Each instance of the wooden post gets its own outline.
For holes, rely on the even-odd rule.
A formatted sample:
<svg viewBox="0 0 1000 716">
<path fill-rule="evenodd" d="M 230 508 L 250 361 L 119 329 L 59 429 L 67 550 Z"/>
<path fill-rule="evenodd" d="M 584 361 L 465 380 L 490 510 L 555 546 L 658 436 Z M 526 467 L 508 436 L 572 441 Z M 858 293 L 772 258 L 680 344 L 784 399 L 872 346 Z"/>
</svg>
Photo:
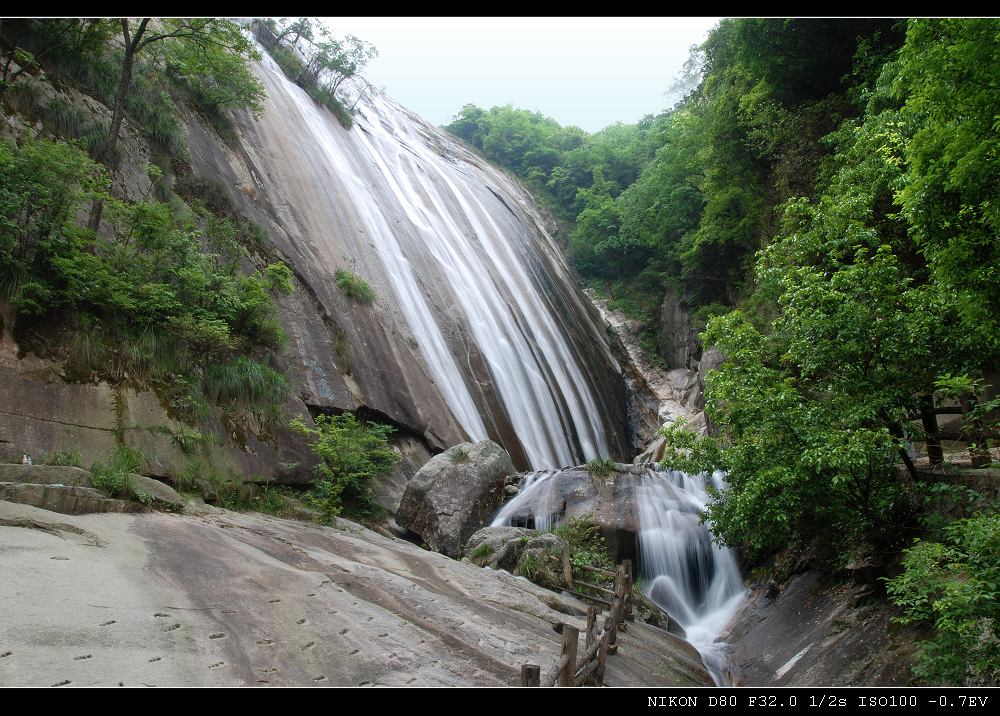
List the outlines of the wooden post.
<svg viewBox="0 0 1000 716">
<path fill-rule="evenodd" d="M 922 396 L 920 406 L 922 426 L 926 435 L 926 441 L 929 460 L 932 465 L 938 465 L 943 463 L 943 451 L 941 445 L 936 415 L 933 406 L 933 400 L 932 396 Z"/>
<path fill-rule="evenodd" d="M 605 634 L 597 654 L 598 665 L 595 674 L 595 682 L 597 686 L 603 686 L 606 661 L 609 649 L 609 634 Z"/>
<path fill-rule="evenodd" d="M 540 684 L 540 665 L 524 664 L 521 669 L 521 687 L 538 687 Z"/>
<path fill-rule="evenodd" d="M 585 639 L 585 651 L 589 651 L 594 642 L 595 637 L 594 628 L 596 621 L 596 607 L 589 605 L 587 615 L 587 623 Z"/>
<path fill-rule="evenodd" d="M 628 620 L 633 620 L 633 592 L 634 582 L 633 565 L 632 560 L 624 560 L 623 564 L 625 568 L 626 578 L 626 590 L 623 617 Z"/>
<path fill-rule="evenodd" d="M 573 687 L 575 680 L 576 664 L 579 634 L 578 629 L 567 624 L 563 624 L 563 631 L 562 654 L 568 657 L 568 661 L 559 674 L 557 685 L 561 687 Z"/>
<path fill-rule="evenodd" d="M 563 548 L 562 555 L 562 560 L 563 578 L 566 585 L 569 589 L 573 589 L 573 583 L 572 566 L 570 556 L 570 551 L 568 545 Z"/>
</svg>

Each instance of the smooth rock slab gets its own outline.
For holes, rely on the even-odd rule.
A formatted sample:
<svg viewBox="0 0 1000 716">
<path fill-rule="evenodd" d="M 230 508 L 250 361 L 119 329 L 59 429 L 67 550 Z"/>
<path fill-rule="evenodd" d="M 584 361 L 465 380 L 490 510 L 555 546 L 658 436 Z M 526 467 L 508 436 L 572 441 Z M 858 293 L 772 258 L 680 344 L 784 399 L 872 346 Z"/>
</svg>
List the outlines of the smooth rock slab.
<svg viewBox="0 0 1000 716">
<path fill-rule="evenodd" d="M 75 686 L 335 685 L 490 686 L 519 684 L 520 664 L 536 663 L 546 670 L 559 659 L 561 636 L 552 628 L 563 621 L 583 630 L 586 618 L 568 615 L 571 600 L 503 572 L 486 570 L 377 534 L 342 520 L 337 529 L 246 513 L 217 510 L 204 517 L 157 513 L 65 516 L 0 501 L 0 544 L 4 561 L 4 579 L 0 579 L 0 601 L 14 618 L 0 620 L 0 653 L 11 652 L 0 661 L 0 686 L 49 686 L 66 681 Z M 699 686 L 712 684 L 694 648 L 672 635 L 636 622 L 619 635 L 619 653 L 608 658 L 606 683 L 623 686 Z"/>
</svg>

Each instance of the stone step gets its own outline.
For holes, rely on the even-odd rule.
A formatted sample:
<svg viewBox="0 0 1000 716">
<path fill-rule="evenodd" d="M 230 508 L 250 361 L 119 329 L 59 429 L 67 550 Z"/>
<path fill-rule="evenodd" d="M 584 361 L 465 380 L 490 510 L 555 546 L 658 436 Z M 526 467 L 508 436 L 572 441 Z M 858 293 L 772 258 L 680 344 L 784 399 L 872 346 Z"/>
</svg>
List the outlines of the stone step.
<svg viewBox="0 0 1000 716">
<path fill-rule="evenodd" d="M 82 487 L 91 487 L 89 471 L 77 467 L 67 466 L 41 465 L 9 464 L 0 463 L 0 482 L 37 484 L 42 485 L 62 485 Z"/>
<path fill-rule="evenodd" d="M 36 484 L 21 482 L 0 482 L 0 500 L 24 504 L 59 513 L 72 515 L 102 512 L 136 512 L 144 510 L 143 506 L 132 502 L 107 497 L 94 488 L 56 484 Z"/>
</svg>

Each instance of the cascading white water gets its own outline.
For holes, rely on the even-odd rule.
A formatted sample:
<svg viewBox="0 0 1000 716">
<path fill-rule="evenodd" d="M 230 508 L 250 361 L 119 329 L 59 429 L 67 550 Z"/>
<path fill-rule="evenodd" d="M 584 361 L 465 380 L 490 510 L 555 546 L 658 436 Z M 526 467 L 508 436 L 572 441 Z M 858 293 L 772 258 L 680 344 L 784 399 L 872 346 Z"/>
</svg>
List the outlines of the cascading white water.
<svg viewBox="0 0 1000 716">
<path fill-rule="evenodd" d="M 677 471 L 633 468 L 615 478 L 634 491 L 634 503 L 638 521 L 639 573 L 647 596 L 667 613 L 701 655 L 706 667 L 719 686 L 731 683 L 724 644 L 717 640 L 743 601 L 746 593 L 733 552 L 714 543 L 708 526 L 700 520 L 709 499 L 706 487 L 725 488 L 723 473 L 692 475 Z M 548 530 L 564 517 L 567 493 L 577 491 L 583 469 L 533 472 L 524 478 L 519 493 L 498 512 L 490 526 L 531 524 L 535 529 Z M 563 486 L 562 480 L 574 481 Z"/>
<path fill-rule="evenodd" d="M 282 102 L 298 115 L 294 123 L 311 155 L 305 159 L 318 176 L 324 171 L 346 194 L 345 201 L 357 215 L 357 228 L 377 252 L 401 310 L 440 393 L 465 432 L 476 441 L 488 437 L 480 390 L 469 390 L 470 371 L 458 369 L 469 357 L 455 354 L 461 339 L 447 339 L 441 325 L 441 309 L 430 304 L 429 291 L 450 295 L 468 338 L 489 369 L 489 381 L 532 467 L 557 467 L 609 454 L 607 433 L 587 379 L 564 331 L 557 323 L 529 266 L 539 250 L 529 229 L 500 194 L 478 169 L 443 152 L 441 135 L 380 92 L 367 93 L 358 105 L 351 133 L 346 133 L 326 110 L 319 107 L 303 90 L 285 79 L 277 65 L 265 55 L 262 65 L 269 94 L 282 92 Z"/>
<path fill-rule="evenodd" d="M 714 544 L 707 525 L 700 520 L 709 499 L 706 488 L 710 485 L 717 489 L 725 488 L 722 472 L 692 476 L 682 472 L 666 470 L 642 475 L 636 498 L 639 520 L 639 550 L 640 572 L 645 582 L 645 593 L 684 630 L 686 639 L 697 648 L 716 683 L 722 685 L 728 682 L 725 645 L 717 640 L 743 601 L 745 592 L 740 572 L 732 551 Z"/>
</svg>

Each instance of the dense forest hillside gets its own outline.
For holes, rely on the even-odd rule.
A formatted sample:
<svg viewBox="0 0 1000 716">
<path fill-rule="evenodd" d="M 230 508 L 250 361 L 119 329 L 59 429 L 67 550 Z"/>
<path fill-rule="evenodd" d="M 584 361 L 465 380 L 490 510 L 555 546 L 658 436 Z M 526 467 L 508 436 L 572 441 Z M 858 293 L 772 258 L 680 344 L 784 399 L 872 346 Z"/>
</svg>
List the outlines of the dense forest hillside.
<svg viewBox="0 0 1000 716">
<path fill-rule="evenodd" d="M 995 684 L 1000 677 L 999 594 L 1000 527 L 988 440 L 996 437 L 1000 299 L 997 108 L 1000 104 L 1000 25 L 994 20 L 738 20 L 723 20 L 694 52 L 687 69 L 697 84 L 675 107 L 633 125 L 615 125 L 592 135 L 523 109 L 464 107 L 448 128 L 490 158 L 521 175 L 563 215 L 572 259 L 582 276 L 646 323 L 648 350 L 659 350 L 660 305 L 666 293 L 680 295 L 705 343 L 721 351 L 726 361 L 707 380 L 707 409 L 720 435 L 697 440 L 679 424 L 667 427 L 669 465 L 684 469 L 725 468 L 731 484 L 708 508 L 717 537 L 740 549 L 752 565 L 773 564 L 789 551 L 812 554 L 829 568 L 872 562 L 888 571 L 888 595 L 901 609 L 900 621 L 933 623 L 937 635 L 923 646 L 918 675 L 935 682 Z M 978 492 L 959 480 L 933 477 L 964 461 L 983 470 Z M 949 463 L 942 462 L 940 439 L 961 439 L 946 445 Z M 948 415 L 952 426 L 938 429 L 937 414 Z M 906 548 L 903 567 L 892 566 Z"/>
</svg>

